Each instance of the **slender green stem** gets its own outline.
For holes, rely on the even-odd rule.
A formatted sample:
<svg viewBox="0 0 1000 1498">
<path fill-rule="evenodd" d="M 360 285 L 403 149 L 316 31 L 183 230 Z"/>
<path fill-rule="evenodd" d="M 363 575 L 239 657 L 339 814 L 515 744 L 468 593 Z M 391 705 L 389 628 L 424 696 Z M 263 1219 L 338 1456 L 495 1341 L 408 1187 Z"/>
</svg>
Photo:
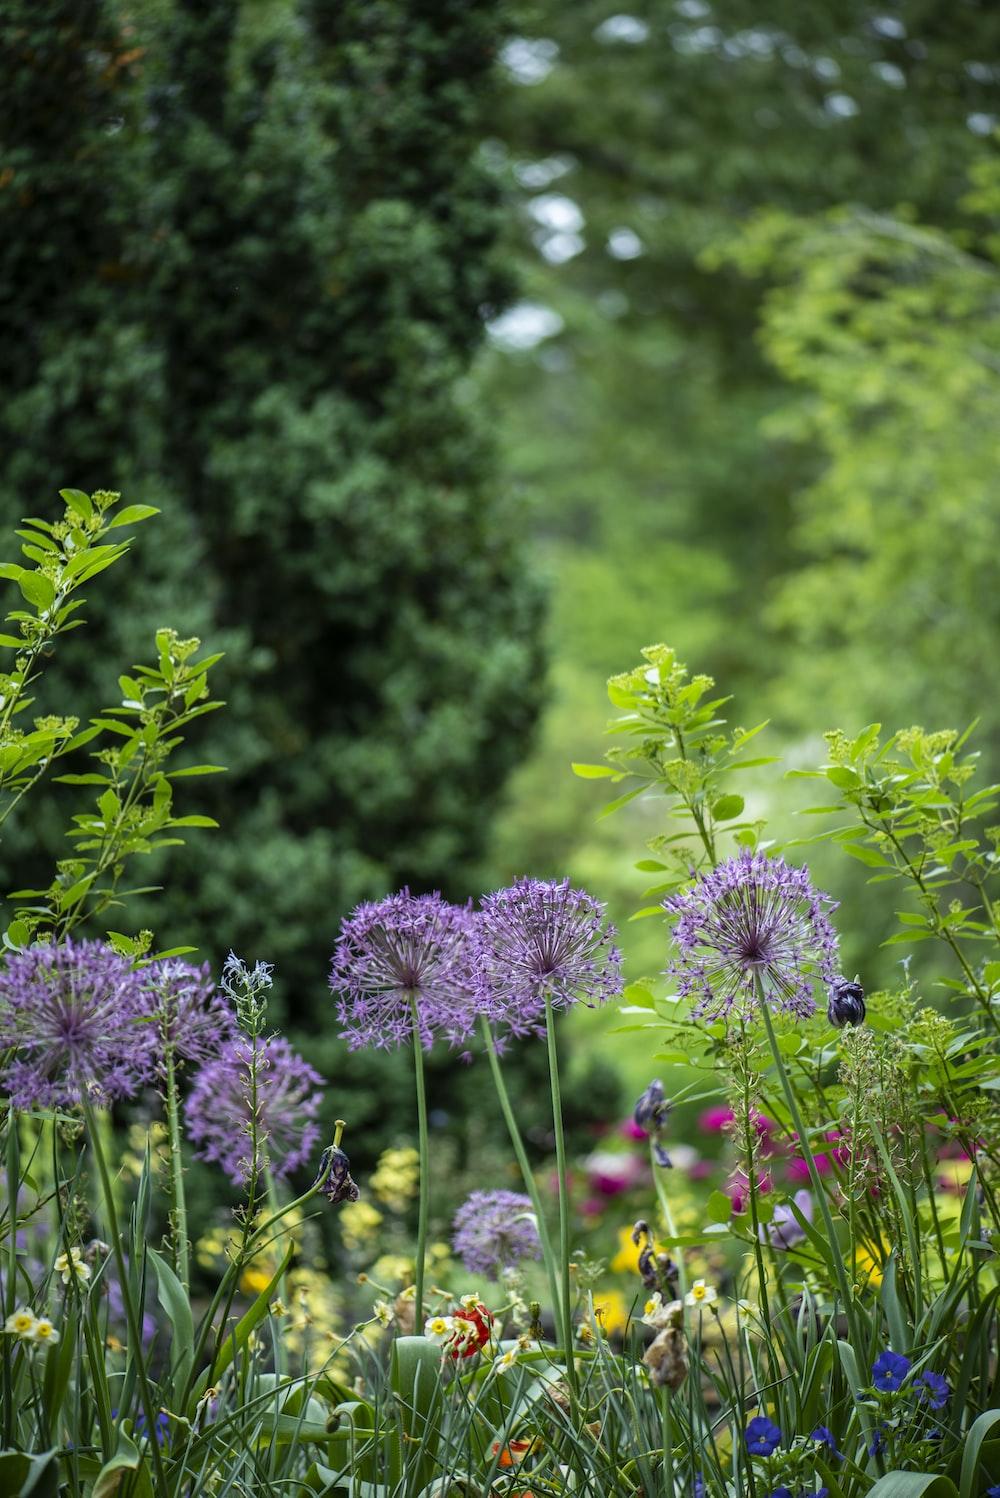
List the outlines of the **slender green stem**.
<svg viewBox="0 0 1000 1498">
<path fill-rule="evenodd" d="M 814 1195 L 822 1216 L 830 1248 L 830 1257 L 850 1328 L 852 1342 L 857 1349 L 860 1345 L 856 1332 L 856 1321 L 852 1288 L 848 1282 L 825 1189 L 817 1168 L 808 1137 L 806 1128 L 778 1046 L 768 1001 L 759 975 L 754 974 L 759 1011 L 763 1020 L 772 1056 L 792 1122 L 796 1130 L 806 1163 Z"/>
<path fill-rule="evenodd" d="M 411 991 L 410 998 L 412 1019 L 414 1064 L 418 1121 L 419 1175 L 418 1229 L 415 1272 L 416 1323 L 418 1330 L 422 1330 L 424 1318 L 424 1286 L 429 1207 L 429 1142 L 424 1063 L 416 996 Z"/>
<path fill-rule="evenodd" d="M 650 1140 L 650 1163 L 657 1196 L 668 1237 L 673 1238 L 678 1235 L 663 1177 L 663 1169 L 656 1160 L 655 1141 Z M 675 1252 L 678 1272 L 678 1287 L 681 1299 L 685 1297 L 688 1289 L 684 1250 L 681 1246 L 671 1249 L 671 1257 Z"/>
<path fill-rule="evenodd" d="M 563 1333 L 567 1379 L 571 1393 L 576 1394 L 576 1375 L 572 1342 L 572 1290 L 570 1270 L 569 1190 L 561 1102 L 555 1029 L 550 995 L 545 993 L 545 1018 L 559 1197 L 560 1258 Z"/>
<path fill-rule="evenodd" d="M 550 1288 L 553 1315 L 559 1341 L 564 1346 L 568 1345 L 564 1326 L 553 1249 L 542 1202 L 505 1084 L 493 1034 L 488 1020 L 483 1015 L 480 1022 L 495 1088 L 514 1152 L 520 1168 L 525 1189 L 532 1202 Z"/>
<path fill-rule="evenodd" d="M 164 1047 L 166 1068 L 165 1097 L 170 1155 L 170 1173 L 172 1197 L 171 1228 L 174 1267 L 185 1291 L 189 1290 L 190 1278 L 189 1246 L 183 1161 L 174 1047 L 169 1040 Z"/>
<path fill-rule="evenodd" d="M 129 1333 L 129 1355 L 136 1364 L 138 1389 L 149 1433 L 155 1437 L 157 1408 L 154 1403 L 142 1343 L 141 1322 L 132 1298 L 115 1204 L 113 1187 L 104 1152 L 97 1119 L 90 1101 L 84 1099 L 83 1106 L 91 1145 L 100 1180 L 112 1251 L 116 1265 Z M 156 1486 L 159 1492 L 168 1498 L 169 1490 L 158 1440 L 154 1438 L 148 1442 L 153 1464 Z"/>
</svg>

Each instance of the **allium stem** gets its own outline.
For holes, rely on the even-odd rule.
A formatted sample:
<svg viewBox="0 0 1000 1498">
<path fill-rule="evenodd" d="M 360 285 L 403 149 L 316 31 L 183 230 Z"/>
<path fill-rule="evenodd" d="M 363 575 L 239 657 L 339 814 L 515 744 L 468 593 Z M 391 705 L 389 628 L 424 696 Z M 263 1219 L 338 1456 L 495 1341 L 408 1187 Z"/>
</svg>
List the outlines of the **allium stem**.
<svg viewBox="0 0 1000 1498">
<path fill-rule="evenodd" d="M 103 1148 L 98 1121 L 91 1103 L 84 1097 L 83 1106 L 90 1141 L 100 1181 L 111 1246 L 117 1270 L 129 1333 L 129 1356 L 135 1363 L 139 1395 L 150 1436 L 149 1445 L 158 1492 L 168 1498 L 169 1492 L 159 1443 L 155 1438 L 157 1408 L 153 1399 L 142 1344 L 141 1322 L 133 1302 L 122 1244 L 112 1182 Z"/>
<path fill-rule="evenodd" d="M 420 1019 L 416 995 L 411 991 L 410 1000 L 418 1123 L 419 1176 L 418 1227 L 415 1272 L 416 1327 L 419 1331 L 423 1329 L 423 1301 L 429 1206 L 429 1142 L 426 1093 Z"/>
<path fill-rule="evenodd" d="M 545 998 L 545 1022 L 559 1193 L 560 1257 L 562 1300 L 562 1313 L 567 1379 L 571 1395 L 576 1395 L 576 1374 L 572 1342 L 572 1296 L 569 1254 L 570 1250 L 568 1182 L 555 1031 L 551 1000 L 547 992 Z"/>
<path fill-rule="evenodd" d="M 558 1338 L 563 1345 L 567 1345 L 566 1332 L 563 1326 L 558 1280 L 551 1240 L 540 1195 L 505 1084 L 493 1034 L 487 1016 L 481 1016 L 480 1023 L 493 1079 L 501 1109 L 521 1172 L 524 1185 L 533 1205 L 548 1278 L 553 1314 Z"/>
<path fill-rule="evenodd" d="M 755 974 L 760 1013 L 764 1023 L 771 1052 L 788 1109 L 806 1162 L 812 1188 L 820 1209 L 830 1248 L 830 1258 L 850 1328 L 852 1344 L 856 1347 L 861 1346 L 856 1335 L 855 1311 L 852 1291 L 837 1244 L 837 1237 L 825 1188 L 818 1171 L 795 1094 L 787 1073 L 777 1042 L 769 1006 L 760 977 Z"/>
<path fill-rule="evenodd" d="M 172 1198 L 172 1208 L 170 1216 L 174 1266 L 184 1290 L 188 1290 L 190 1281 L 189 1248 L 185 1188 L 174 1049 L 173 1044 L 168 1041 L 165 1046 L 165 1103 L 167 1118 L 171 1167 L 170 1171 Z"/>
</svg>

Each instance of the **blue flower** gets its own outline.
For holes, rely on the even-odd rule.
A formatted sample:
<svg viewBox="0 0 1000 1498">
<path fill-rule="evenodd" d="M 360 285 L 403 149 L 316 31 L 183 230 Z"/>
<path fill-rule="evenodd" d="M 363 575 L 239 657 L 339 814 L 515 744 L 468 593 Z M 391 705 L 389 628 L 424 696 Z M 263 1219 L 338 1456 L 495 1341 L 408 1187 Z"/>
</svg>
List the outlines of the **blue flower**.
<svg viewBox="0 0 1000 1498">
<path fill-rule="evenodd" d="M 745 1435 L 747 1450 L 751 1455 L 770 1456 L 782 1440 L 782 1431 L 766 1416 L 758 1416 L 751 1420 L 746 1427 Z"/>
<path fill-rule="evenodd" d="M 1000 1482 L 986 1490 L 985 1498 L 1000 1498 Z"/>
<path fill-rule="evenodd" d="M 692 1498 L 705 1498 L 705 1482 L 702 1473 L 697 1473 L 694 1478 L 692 1490 Z"/>
<path fill-rule="evenodd" d="M 793 1498 L 790 1489 L 786 1486 L 780 1486 L 771 1492 L 768 1498 Z"/>
<path fill-rule="evenodd" d="M 880 1423 L 874 1430 L 870 1438 L 868 1447 L 869 1455 L 873 1457 L 879 1455 L 884 1451 L 886 1444 L 886 1435 L 888 1428 L 885 1424 Z"/>
<path fill-rule="evenodd" d="M 951 1391 L 949 1385 L 944 1377 L 932 1371 L 924 1371 L 914 1379 L 914 1386 L 918 1391 L 920 1399 L 935 1410 L 943 1408 L 949 1399 Z"/>
<path fill-rule="evenodd" d="M 882 1393 L 895 1393 L 900 1389 L 912 1365 L 910 1359 L 902 1355 L 887 1350 L 881 1353 L 874 1362 L 872 1371 L 874 1387 Z"/>
<path fill-rule="evenodd" d="M 828 1447 L 833 1456 L 839 1459 L 843 1459 L 843 1454 L 836 1445 L 835 1438 L 828 1427 L 820 1425 L 811 1432 L 810 1439 Z"/>
</svg>

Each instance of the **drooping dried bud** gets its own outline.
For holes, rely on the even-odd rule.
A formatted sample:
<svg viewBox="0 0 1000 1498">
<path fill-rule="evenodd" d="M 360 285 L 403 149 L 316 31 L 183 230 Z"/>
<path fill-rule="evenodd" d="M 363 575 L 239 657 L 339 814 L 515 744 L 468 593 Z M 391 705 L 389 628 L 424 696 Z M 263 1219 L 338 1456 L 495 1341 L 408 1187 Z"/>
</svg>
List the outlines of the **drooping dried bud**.
<svg viewBox="0 0 1000 1498">
<path fill-rule="evenodd" d="M 642 1361 L 649 1370 L 652 1383 L 658 1387 L 666 1387 L 675 1392 L 680 1387 L 687 1375 L 688 1365 L 686 1343 L 683 1329 L 670 1324 L 660 1332 L 646 1350 Z"/>
<path fill-rule="evenodd" d="M 349 1158 L 339 1146 L 333 1145 L 324 1150 L 316 1180 L 322 1194 L 333 1204 L 358 1201 L 361 1191 L 351 1177 Z"/>
<path fill-rule="evenodd" d="M 636 1102 L 633 1115 L 636 1126 L 646 1132 L 651 1138 L 656 1163 L 664 1168 L 670 1168 L 672 1161 L 660 1140 L 673 1105 L 666 1099 L 662 1079 L 654 1079 Z"/>
<path fill-rule="evenodd" d="M 866 1007 L 863 989 L 858 978 L 852 981 L 841 978 L 834 979 L 830 987 L 827 1013 L 829 1021 L 835 1028 L 843 1028 L 850 1025 L 860 1025 L 865 1021 Z"/>
</svg>

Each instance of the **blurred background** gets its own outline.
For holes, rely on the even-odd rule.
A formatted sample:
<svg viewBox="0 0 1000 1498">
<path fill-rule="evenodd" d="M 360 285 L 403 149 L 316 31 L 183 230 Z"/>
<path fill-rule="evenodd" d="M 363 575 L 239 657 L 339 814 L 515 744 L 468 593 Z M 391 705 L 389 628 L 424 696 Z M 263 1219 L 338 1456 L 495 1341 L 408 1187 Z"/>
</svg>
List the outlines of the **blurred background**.
<svg viewBox="0 0 1000 1498">
<path fill-rule="evenodd" d="M 664 966 L 663 926 L 628 922 L 644 886 L 633 865 L 658 825 L 655 805 L 599 822 L 600 791 L 568 770 L 602 755 L 606 676 L 635 665 L 642 645 L 663 639 L 734 698 L 731 722 L 771 721 L 762 749 L 792 767 L 820 760 L 826 728 L 979 725 L 978 742 L 993 775 L 1000 766 L 997 389 L 1000 378 L 1000 9 L 988 0 L 668 0 L 517 4 L 485 0 L 0 0 L 0 515 L 8 535 L 23 514 L 54 515 L 59 487 L 112 488 L 161 510 L 107 590 L 91 589 L 89 630 L 67 643 L 45 709 L 95 712 L 164 623 L 226 651 L 215 685 L 228 704 L 191 746 L 230 773 L 199 782 L 199 807 L 222 822 L 155 871 L 166 893 L 129 911 L 127 931 L 150 923 L 161 946 L 192 942 L 216 965 L 230 948 L 277 964 L 276 1019 L 325 1071 L 362 1161 L 412 1132 L 407 1058 L 345 1058 L 334 1034 L 325 974 L 341 915 L 403 882 L 463 899 L 520 873 L 573 878 L 610 903 L 635 978 Z M 622 1109 L 650 1078 L 649 1051 L 607 1014 L 574 1021 L 568 1109 L 578 1137 Z M 841 899 L 847 961 L 875 986 L 894 971 L 879 945 L 893 910 L 820 847 L 814 872 Z M 468 1163 L 496 1122 L 477 1119 L 475 1071 L 439 1057 L 433 1078 L 437 1125 Z M 75 801 L 65 787 L 4 845 L 7 887 L 49 870 Z M 762 773 L 748 803 L 779 838 L 796 834 L 797 791 L 777 766 Z M 519 1065 L 529 1126 L 536 1058 Z"/>
</svg>

